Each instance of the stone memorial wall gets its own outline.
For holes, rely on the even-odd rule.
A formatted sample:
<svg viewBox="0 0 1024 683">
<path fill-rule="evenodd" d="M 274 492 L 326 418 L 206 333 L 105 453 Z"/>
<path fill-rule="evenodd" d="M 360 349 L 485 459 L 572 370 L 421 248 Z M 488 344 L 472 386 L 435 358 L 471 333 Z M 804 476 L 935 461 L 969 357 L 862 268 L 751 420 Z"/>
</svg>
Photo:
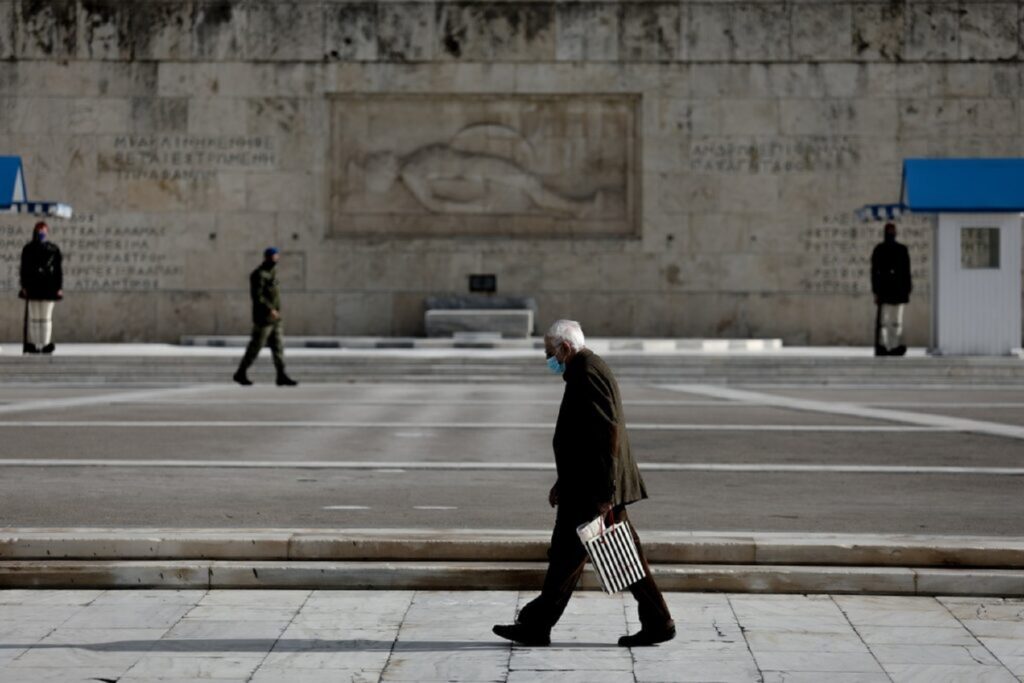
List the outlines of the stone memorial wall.
<svg viewBox="0 0 1024 683">
<path fill-rule="evenodd" d="M 898 201 L 902 158 L 925 156 L 1021 156 L 1024 3 L 892 0 L 647 2 L 231 0 L 0 0 L 0 153 L 23 156 L 30 197 L 70 202 L 77 212 L 71 221 L 51 220 L 52 238 L 66 254 L 67 296 L 56 314 L 56 339 L 176 341 L 181 334 L 244 334 L 248 327 L 247 276 L 267 244 L 281 247 L 286 329 L 295 334 L 422 334 L 425 298 L 465 291 L 468 274 L 497 274 L 498 294 L 535 297 L 540 325 L 561 315 L 580 319 L 589 334 L 615 336 L 779 336 L 789 343 L 870 344 L 874 318 L 867 262 L 883 226 L 854 219 L 861 204 Z M 911 216 L 898 223 L 913 258 L 915 292 L 905 320 L 912 345 L 928 340 L 933 216 Z M 22 313 L 16 294 L 18 256 L 34 221 L 28 217 L 0 216 L 1 340 L 19 339 Z"/>
</svg>

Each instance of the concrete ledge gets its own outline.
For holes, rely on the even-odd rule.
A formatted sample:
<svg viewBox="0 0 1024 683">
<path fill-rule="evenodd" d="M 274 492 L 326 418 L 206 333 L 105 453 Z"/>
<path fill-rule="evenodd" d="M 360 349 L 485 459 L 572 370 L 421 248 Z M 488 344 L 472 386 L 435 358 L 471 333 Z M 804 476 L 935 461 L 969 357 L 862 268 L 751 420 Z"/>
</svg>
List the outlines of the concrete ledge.
<svg viewBox="0 0 1024 683">
<path fill-rule="evenodd" d="M 617 340 L 607 340 L 607 350 L 591 339 L 591 347 L 606 356 L 620 381 L 722 383 L 726 384 L 875 385 L 1021 386 L 1024 382 L 1024 362 L 1017 358 L 936 358 L 913 355 L 903 358 L 873 358 L 861 349 L 846 355 L 841 351 L 817 354 L 812 350 L 747 351 L 655 350 L 662 340 L 622 340 L 623 346 L 647 344 L 648 350 L 619 348 Z M 298 348 L 288 356 L 288 368 L 302 382 L 396 381 L 423 382 L 443 381 L 492 382 L 506 379 L 518 382 L 550 382 L 550 376 L 545 373 L 538 340 L 422 340 L 443 342 L 444 346 L 421 345 L 421 341 L 389 339 L 371 348 Z M 242 349 L 159 345 L 63 345 L 54 356 L 0 355 L 0 375 L 6 382 L 51 382 L 65 384 L 138 384 L 229 383 Z M 274 375 L 270 362 L 263 358 L 253 369 L 253 378 L 262 383 Z"/>
<path fill-rule="evenodd" d="M 0 561 L 0 589 L 27 588 L 83 588 L 102 589 L 135 588 L 273 589 L 510 590 L 538 590 L 542 584 L 545 563 L 371 562 L 352 562 L 72 561 Z M 872 568 L 852 567 L 699 565 L 656 565 L 652 568 L 659 585 L 667 591 L 775 593 L 830 593 L 914 595 L 1024 596 L 1024 571 L 915 569 L 890 567 Z M 592 571 L 586 571 L 580 586 L 587 591 L 599 589 Z"/>
<path fill-rule="evenodd" d="M 462 348 L 470 344 L 475 348 L 512 349 L 543 349 L 542 337 L 531 337 L 526 332 L 513 338 L 469 339 L 451 335 L 457 330 L 451 330 L 443 337 L 304 336 L 286 335 L 285 342 L 286 348 L 333 349 L 431 349 Z M 778 351 L 783 348 L 782 340 L 773 338 L 757 339 L 652 338 L 587 338 L 587 345 L 598 353 L 617 352 L 635 352 L 658 353 L 693 352 L 725 353 L 730 352 L 763 352 Z M 188 347 L 227 348 L 244 348 L 249 342 L 248 335 L 185 335 L 180 338 L 181 345 Z M 448 311 L 427 311 L 427 315 L 444 318 L 448 314 L 494 314 L 525 314 L 531 311 L 503 311 L 499 310 L 473 311 L 458 310 Z M 457 331 L 494 331 L 499 333 L 505 328 L 491 327 L 486 330 L 466 327 Z"/>
<path fill-rule="evenodd" d="M 1024 571 L 976 570 L 963 571 L 952 569 L 940 569 L 926 568 L 914 571 L 917 584 L 917 593 L 921 595 L 951 595 L 955 594 L 968 595 L 999 595 L 1007 597 L 1014 596 L 1019 597 L 1024 596 Z M 968 591 L 985 591 L 983 593 Z"/>
<path fill-rule="evenodd" d="M 389 530 L 385 529 L 287 530 L 215 529 L 15 529 L 0 529 L 0 560 L 106 560 L 343 561 L 434 561 L 523 562 L 545 561 L 550 531 L 427 529 Z M 953 536 L 680 532 L 641 531 L 649 561 L 658 564 L 790 565 L 881 567 L 1024 569 L 1024 538 Z"/>
</svg>

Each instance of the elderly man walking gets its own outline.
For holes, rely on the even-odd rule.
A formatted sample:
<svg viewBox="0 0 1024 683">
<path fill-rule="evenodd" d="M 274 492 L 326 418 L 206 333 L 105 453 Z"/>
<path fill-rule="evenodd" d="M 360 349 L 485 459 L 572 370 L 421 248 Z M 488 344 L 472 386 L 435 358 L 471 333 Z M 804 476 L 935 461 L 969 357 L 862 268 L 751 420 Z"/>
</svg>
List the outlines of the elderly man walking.
<svg viewBox="0 0 1024 683">
<path fill-rule="evenodd" d="M 549 494 L 549 503 L 558 510 L 548 555 L 549 563 L 541 594 L 521 610 L 514 624 L 493 626 L 494 634 L 527 645 L 549 645 L 551 630 L 563 613 L 585 567 L 587 556 L 576 527 L 612 510 L 616 521 L 627 520 L 626 506 L 648 497 L 644 483 L 631 452 L 618 385 L 608 365 L 587 347 L 579 322 L 560 319 L 552 325 L 544 339 L 548 369 L 561 375 L 566 383 L 553 440 L 557 479 Z M 634 529 L 633 536 L 645 569 L 645 578 L 629 587 L 638 604 L 641 629 L 637 634 L 623 636 L 618 642 L 622 647 L 647 646 L 670 640 L 675 636 L 675 626 L 667 606 L 651 574 Z"/>
</svg>

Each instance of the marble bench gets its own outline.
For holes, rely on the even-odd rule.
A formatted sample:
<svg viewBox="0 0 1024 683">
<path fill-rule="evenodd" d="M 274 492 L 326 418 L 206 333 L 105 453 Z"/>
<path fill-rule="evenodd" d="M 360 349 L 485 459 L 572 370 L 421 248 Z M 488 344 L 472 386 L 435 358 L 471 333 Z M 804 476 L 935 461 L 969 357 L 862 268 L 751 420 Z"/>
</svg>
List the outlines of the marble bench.
<svg viewBox="0 0 1024 683">
<path fill-rule="evenodd" d="M 443 294 L 426 297 L 425 302 L 425 329 L 427 337 L 450 337 L 486 333 L 508 338 L 528 338 L 533 334 L 537 311 L 536 301 L 532 297 L 518 296 L 499 296 L 491 294 Z"/>
<path fill-rule="evenodd" d="M 530 336 L 534 325 L 533 311 L 528 309 L 435 309 L 426 311 L 425 318 L 426 333 L 428 337 L 450 337 L 460 333 L 472 332 L 479 333 L 483 332 L 498 333 L 504 338 L 524 338 Z"/>
</svg>

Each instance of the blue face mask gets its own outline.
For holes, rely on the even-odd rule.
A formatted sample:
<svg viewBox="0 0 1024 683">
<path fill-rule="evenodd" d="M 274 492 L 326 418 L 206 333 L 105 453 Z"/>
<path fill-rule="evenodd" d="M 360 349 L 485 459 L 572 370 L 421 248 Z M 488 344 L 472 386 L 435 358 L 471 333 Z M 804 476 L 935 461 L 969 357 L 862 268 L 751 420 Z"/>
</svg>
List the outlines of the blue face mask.
<svg viewBox="0 0 1024 683">
<path fill-rule="evenodd" d="M 564 363 L 558 361 L 555 356 L 547 357 L 547 366 L 551 372 L 558 374 L 563 374 L 566 368 Z"/>
<path fill-rule="evenodd" d="M 47 238 L 47 237 L 46 233 L 41 232 L 37 232 L 35 233 L 34 234 L 34 239 L 38 242 L 45 242 Z"/>
</svg>

